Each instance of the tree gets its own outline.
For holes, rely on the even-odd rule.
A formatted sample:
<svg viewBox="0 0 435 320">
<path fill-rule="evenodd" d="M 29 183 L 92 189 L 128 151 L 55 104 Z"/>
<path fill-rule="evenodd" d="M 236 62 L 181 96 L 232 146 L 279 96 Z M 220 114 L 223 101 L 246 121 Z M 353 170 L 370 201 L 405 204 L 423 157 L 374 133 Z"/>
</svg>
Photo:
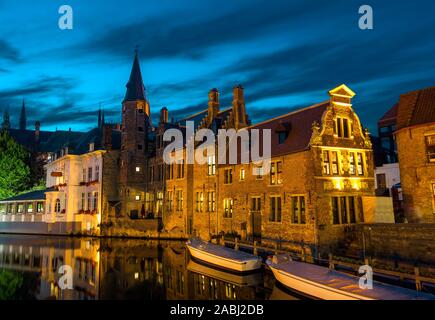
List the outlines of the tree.
<svg viewBox="0 0 435 320">
<path fill-rule="evenodd" d="M 1 128 L 4 130 L 9 130 L 10 128 L 10 119 L 8 109 L 5 109 L 3 115 L 3 120 Z"/>
<path fill-rule="evenodd" d="M 28 164 L 29 162 L 29 153 L 11 137 L 6 130 L 1 130 L 0 133 L 0 199 L 10 197 L 30 188 L 30 169 Z"/>
</svg>

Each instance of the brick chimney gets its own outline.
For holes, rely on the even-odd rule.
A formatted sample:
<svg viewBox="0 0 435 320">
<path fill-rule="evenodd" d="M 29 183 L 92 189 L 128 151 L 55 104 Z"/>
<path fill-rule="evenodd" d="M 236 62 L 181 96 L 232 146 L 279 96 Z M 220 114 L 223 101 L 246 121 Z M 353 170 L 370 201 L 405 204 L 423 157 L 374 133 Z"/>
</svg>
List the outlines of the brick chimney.
<svg viewBox="0 0 435 320">
<path fill-rule="evenodd" d="M 103 128 L 103 145 L 107 151 L 112 149 L 112 126 L 110 125 L 104 125 Z"/>
<path fill-rule="evenodd" d="M 167 123 L 168 121 L 168 109 L 165 107 L 163 107 L 160 111 L 160 123 Z"/>
<path fill-rule="evenodd" d="M 244 96 L 244 91 L 243 87 L 239 84 L 233 88 L 233 99 L 232 104 L 233 106 L 234 124 L 236 130 L 247 126 L 246 115 L 245 103 Z"/>
<path fill-rule="evenodd" d="M 208 102 L 208 117 L 209 125 L 215 117 L 216 117 L 219 112 L 219 93 L 217 89 L 215 88 L 214 88 L 210 90 L 208 96 L 209 101 Z"/>
</svg>

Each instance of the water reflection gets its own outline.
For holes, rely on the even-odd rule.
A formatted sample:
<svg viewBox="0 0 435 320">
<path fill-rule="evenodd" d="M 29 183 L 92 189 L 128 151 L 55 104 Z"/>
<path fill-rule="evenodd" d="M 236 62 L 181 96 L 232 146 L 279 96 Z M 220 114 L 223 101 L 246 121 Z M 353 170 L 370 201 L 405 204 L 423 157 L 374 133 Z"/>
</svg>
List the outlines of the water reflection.
<svg viewBox="0 0 435 320">
<path fill-rule="evenodd" d="M 195 299 L 218 300 L 269 299 L 277 296 L 292 299 L 293 297 L 287 293 L 278 292 L 274 285 L 273 275 L 266 272 L 240 276 L 224 272 L 206 266 L 190 259 L 183 242 L 167 241 L 154 241 L 111 239 L 89 239 L 25 236 L 0 235 L 0 299 L 152 299 Z M 73 290 L 61 290 L 59 268 L 62 264 L 72 267 Z"/>
</svg>

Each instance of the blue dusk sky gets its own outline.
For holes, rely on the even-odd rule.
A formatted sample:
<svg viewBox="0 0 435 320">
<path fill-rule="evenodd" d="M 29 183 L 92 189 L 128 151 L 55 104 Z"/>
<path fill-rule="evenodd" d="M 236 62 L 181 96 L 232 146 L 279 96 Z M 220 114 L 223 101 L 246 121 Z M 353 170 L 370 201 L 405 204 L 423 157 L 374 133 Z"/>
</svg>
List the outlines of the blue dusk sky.
<svg viewBox="0 0 435 320">
<path fill-rule="evenodd" d="M 34 121 L 40 120 L 43 130 L 63 129 L 88 130 L 96 125 L 98 105 L 102 104 L 108 121 L 119 122 L 122 102 L 133 59 L 135 46 L 138 45 L 143 77 L 154 122 L 161 107 L 167 106 L 171 117 L 177 119 L 206 108 L 208 90 L 214 87 L 220 89 L 221 109 L 231 104 L 232 87 L 240 82 L 244 87 L 248 112 L 253 123 L 328 99 L 327 91 L 343 83 L 355 91 L 354 106 L 364 125 L 376 134 L 376 121 L 397 101 L 401 93 L 435 85 L 435 1 L 349 1 L 206 0 L 166 0 L 82 1 L 74 0 L 0 1 L 0 113 L 8 106 L 13 126 L 17 126 L 22 99 L 26 100 L 28 127 L 33 129 Z M 374 30 L 360 30 L 358 8 L 364 4 L 372 5 L 374 15 Z M 67 4 L 73 8 L 73 30 L 62 30 L 58 28 L 59 6 Z"/>
</svg>

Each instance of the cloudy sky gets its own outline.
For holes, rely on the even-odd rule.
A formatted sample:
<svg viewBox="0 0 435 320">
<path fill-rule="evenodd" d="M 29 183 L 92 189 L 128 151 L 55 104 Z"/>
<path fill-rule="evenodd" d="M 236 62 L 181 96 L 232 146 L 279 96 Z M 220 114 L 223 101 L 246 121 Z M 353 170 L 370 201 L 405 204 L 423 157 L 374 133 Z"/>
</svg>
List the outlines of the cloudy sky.
<svg viewBox="0 0 435 320">
<path fill-rule="evenodd" d="M 0 112 L 9 107 L 13 125 L 17 126 L 20 107 L 23 97 L 26 101 L 29 127 L 33 127 L 34 120 L 40 120 L 44 130 L 65 129 L 86 130 L 96 125 L 96 115 L 100 102 L 106 112 L 106 119 L 114 122 L 120 120 L 121 103 L 130 71 L 135 46 L 139 45 L 142 72 L 153 115 L 156 120 L 160 107 L 167 106 L 172 116 L 176 119 L 206 107 L 208 89 L 216 87 L 220 90 L 222 107 L 231 105 L 232 86 L 240 83 L 244 86 L 248 112 L 254 122 L 328 99 L 327 91 L 342 83 L 346 84 L 357 93 L 353 103 L 364 125 L 374 132 L 378 118 L 398 100 L 399 94 L 421 88 L 435 85 L 435 2 L 419 0 L 409 1 L 344 1 L 210 0 L 141 0 L 107 1 L 50 0 L 30 1 L 0 1 Z M 374 12 L 374 30 L 360 30 L 358 26 L 358 7 L 363 4 L 370 4 Z M 73 30 L 59 30 L 58 25 L 58 9 L 64 3 L 73 7 Z"/>
</svg>

